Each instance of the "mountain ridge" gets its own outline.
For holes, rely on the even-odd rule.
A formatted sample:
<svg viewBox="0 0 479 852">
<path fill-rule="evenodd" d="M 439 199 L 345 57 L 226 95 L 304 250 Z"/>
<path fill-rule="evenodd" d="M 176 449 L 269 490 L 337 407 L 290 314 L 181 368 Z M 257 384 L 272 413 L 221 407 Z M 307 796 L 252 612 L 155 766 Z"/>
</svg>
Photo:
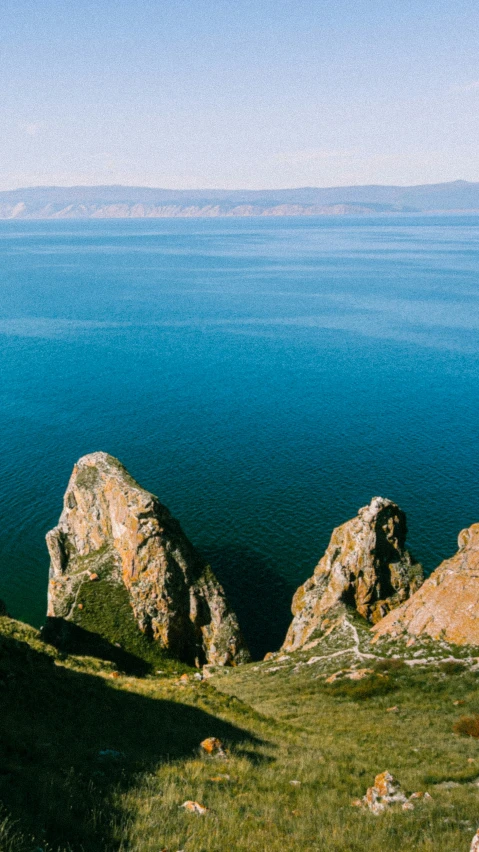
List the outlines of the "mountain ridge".
<svg viewBox="0 0 479 852">
<path fill-rule="evenodd" d="M 162 188 L 113 185 L 58 187 L 31 187 L 0 191 L 0 219 L 119 218 L 204 218 L 261 216 L 370 215 L 404 213 L 458 213 L 479 212 L 479 183 L 459 180 L 445 183 L 403 186 L 373 184 L 362 186 L 332 187 L 302 187 L 290 189 L 238 190 L 214 189 L 176 190 Z"/>
</svg>

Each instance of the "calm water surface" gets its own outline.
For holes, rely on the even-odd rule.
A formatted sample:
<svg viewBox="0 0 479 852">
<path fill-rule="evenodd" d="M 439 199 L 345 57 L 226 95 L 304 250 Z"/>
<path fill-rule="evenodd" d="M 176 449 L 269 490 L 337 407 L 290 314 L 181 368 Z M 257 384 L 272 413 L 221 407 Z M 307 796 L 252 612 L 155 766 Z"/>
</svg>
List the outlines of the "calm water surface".
<svg viewBox="0 0 479 852">
<path fill-rule="evenodd" d="M 278 646 L 288 623 L 291 592 L 309 575 L 328 542 L 332 528 L 351 517 L 376 494 L 392 498 L 408 513 L 410 546 L 429 571 L 455 550 L 458 530 L 479 520 L 478 418 L 479 402 L 479 217 L 389 219 L 184 220 L 53 222 L 0 222 L 0 441 L 0 592 L 14 616 L 40 625 L 45 609 L 48 560 L 43 536 L 57 521 L 72 464 L 82 454 L 101 449 L 118 456 L 136 478 L 169 506 L 197 547 L 208 556 L 238 612 L 248 639 L 257 654 Z"/>
</svg>

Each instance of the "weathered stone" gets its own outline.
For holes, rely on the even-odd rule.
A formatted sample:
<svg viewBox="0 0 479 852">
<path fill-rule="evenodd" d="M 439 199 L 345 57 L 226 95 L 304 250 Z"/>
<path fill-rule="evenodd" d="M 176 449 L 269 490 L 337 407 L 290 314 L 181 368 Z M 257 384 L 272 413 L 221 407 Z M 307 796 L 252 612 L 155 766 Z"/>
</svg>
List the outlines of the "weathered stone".
<svg viewBox="0 0 479 852">
<path fill-rule="evenodd" d="M 393 798 L 399 795 L 403 796 L 400 790 L 400 785 L 398 781 L 392 774 L 387 771 L 379 774 L 375 777 L 374 788 L 377 792 L 377 795 L 382 798 Z"/>
<path fill-rule="evenodd" d="M 373 814 L 378 815 L 382 813 L 391 806 L 398 805 L 405 811 L 409 811 L 414 810 L 415 806 L 413 803 L 422 800 L 430 801 L 431 797 L 429 793 L 415 792 L 408 796 L 403 791 L 397 779 L 390 772 L 386 771 L 376 776 L 373 786 L 367 789 L 366 795 L 361 799 L 355 799 L 351 802 L 352 806 L 366 808 L 370 810 Z"/>
<path fill-rule="evenodd" d="M 199 556 L 176 521 L 158 499 L 135 482 L 118 460 L 105 453 L 99 452 L 82 457 L 75 466 L 64 499 L 64 507 L 58 525 L 46 535 L 51 560 L 48 596 L 48 617 L 74 622 L 91 632 L 104 633 L 106 623 L 120 608 L 134 623 L 134 628 L 172 654 L 190 663 L 235 664 L 249 659 L 235 615 L 228 606 L 223 590 L 210 568 Z M 122 637 L 105 637 L 112 641 Z"/>
<path fill-rule="evenodd" d="M 359 681 L 374 673 L 374 670 L 369 668 L 362 668 L 360 669 L 339 670 L 326 678 L 325 683 L 330 684 L 334 683 L 337 681 L 346 679 L 354 681 Z"/>
<path fill-rule="evenodd" d="M 406 810 L 413 810 L 415 806 L 410 803 L 402 790 L 398 781 L 390 772 L 386 771 L 376 776 L 373 786 L 369 788 L 361 802 L 363 806 L 368 808 L 373 814 L 378 815 L 383 812 L 391 805 L 400 804 Z M 355 800 L 354 804 L 359 801 Z"/>
<path fill-rule="evenodd" d="M 407 529 L 405 515 L 394 502 L 376 496 L 369 505 L 360 509 L 357 516 L 334 530 L 328 548 L 316 568 L 312 577 L 295 592 L 292 605 L 293 619 L 283 646 L 283 650 L 290 651 L 302 648 L 317 631 L 323 629 L 325 616 L 341 602 L 352 606 L 366 619 L 374 623 L 403 602 L 421 585 L 423 577 L 422 568 L 413 558 L 405 547 Z"/>
<path fill-rule="evenodd" d="M 475 835 L 472 841 L 470 849 L 470 852 L 479 852 L 479 830 L 478 830 Z"/>
<path fill-rule="evenodd" d="M 218 738 L 214 737 L 210 737 L 203 740 L 200 744 L 200 748 L 207 754 L 211 756 L 223 757 L 227 756 L 226 755 L 223 744 Z"/>
<path fill-rule="evenodd" d="M 446 560 L 437 568 L 412 597 L 396 610 L 390 613 L 373 628 L 376 639 L 382 636 L 401 637 L 415 637 L 425 635 L 436 640 L 443 640 L 460 645 L 464 644 L 479 645 L 479 522 L 460 532 L 458 540 L 459 550 L 454 556 Z"/>
<path fill-rule="evenodd" d="M 190 813 L 194 813 L 198 815 L 204 815 L 208 812 L 208 808 L 195 801 L 191 800 L 187 800 L 180 806 Z"/>
</svg>

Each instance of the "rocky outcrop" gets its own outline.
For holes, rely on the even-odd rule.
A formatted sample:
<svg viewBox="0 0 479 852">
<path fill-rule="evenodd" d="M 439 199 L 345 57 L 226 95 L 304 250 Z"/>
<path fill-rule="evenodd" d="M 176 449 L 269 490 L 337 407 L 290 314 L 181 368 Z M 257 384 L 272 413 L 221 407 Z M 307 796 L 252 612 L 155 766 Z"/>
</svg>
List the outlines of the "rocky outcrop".
<svg viewBox="0 0 479 852">
<path fill-rule="evenodd" d="M 419 588 L 423 579 L 422 568 L 405 548 L 407 528 L 405 515 L 394 502 L 376 496 L 369 505 L 360 509 L 357 516 L 334 530 L 328 548 L 316 568 L 312 577 L 295 592 L 292 605 L 293 619 L 283 646 L 284 652 L 300 649 L 325 627 L 325 617 L 341 603 L 352 606 L 366 619 L 374 623 L 400 604 Z"/>
<path fill-rule="evenodd" d="M 368 808 L 373 814 L 378 815 L 382 813 L 391 806 L 400 805 L 403 810 L 414 810 L 415 804 L 421 800 L 428 801 L 432 798 L 429 793 L 415 792 L 407 797 L 398 781 L 390 772 L 386 771 L 376 776 L 373 786 L 368 788 L 365 796 L 361 799 L 356 799 L 352 801 L 353 806 Z"/>
<path fill-rule="evenodd" d="M 406 603 L 390 614 L 374 628 L 375 636 L 408 637 L 426 636 L 436 640 L 441 639 L 454 644 L 467 644 L 479 646 L 479 522 L 459 533 L 458 544 L 460 550 L 452 557 L 444 561 L 431 575 L 422 586 Z"/>
<path fill-rule="evenodd" d="M 118 460 L 102 451 L 82 457 L 75 466 L 64 499 L 64 506 L 58 525 L 46 535 L 51 560 L 48 596 L 48 618 L 71 621 L 90 633 L 97 633 L 118 645 L 124 642 L 125 632 L 138 632 L 176 657 L 190 663 L 235 664 L 249 659 L 235 615 L 228 606 L 223 590 L 211 570 L 199 556 L 177 522 L 158 499 L 135 482 Z"/>
</svg>

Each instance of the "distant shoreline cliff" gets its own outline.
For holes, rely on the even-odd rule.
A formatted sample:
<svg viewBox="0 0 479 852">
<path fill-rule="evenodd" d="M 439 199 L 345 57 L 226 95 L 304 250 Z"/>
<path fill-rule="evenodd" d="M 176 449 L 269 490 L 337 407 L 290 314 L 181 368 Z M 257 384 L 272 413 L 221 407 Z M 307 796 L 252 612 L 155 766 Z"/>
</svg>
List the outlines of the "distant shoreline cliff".
<svg viewBox="0 0 479 852">
<path fill-rule="evenodd" d="M 479 213 L 479 183 L 456 181 L 448 183 L 407 187 L 397 186 L 363 186 L 266 190 L 170 190 L 145 187 L 103 186 L 53 187 L 36 187 L 0 192 L 0 220 L 24 219 L 193 218 L 298 217 L 359 215 L 391 215 L 400 213 L 457 214 Z"/>
</svg>

